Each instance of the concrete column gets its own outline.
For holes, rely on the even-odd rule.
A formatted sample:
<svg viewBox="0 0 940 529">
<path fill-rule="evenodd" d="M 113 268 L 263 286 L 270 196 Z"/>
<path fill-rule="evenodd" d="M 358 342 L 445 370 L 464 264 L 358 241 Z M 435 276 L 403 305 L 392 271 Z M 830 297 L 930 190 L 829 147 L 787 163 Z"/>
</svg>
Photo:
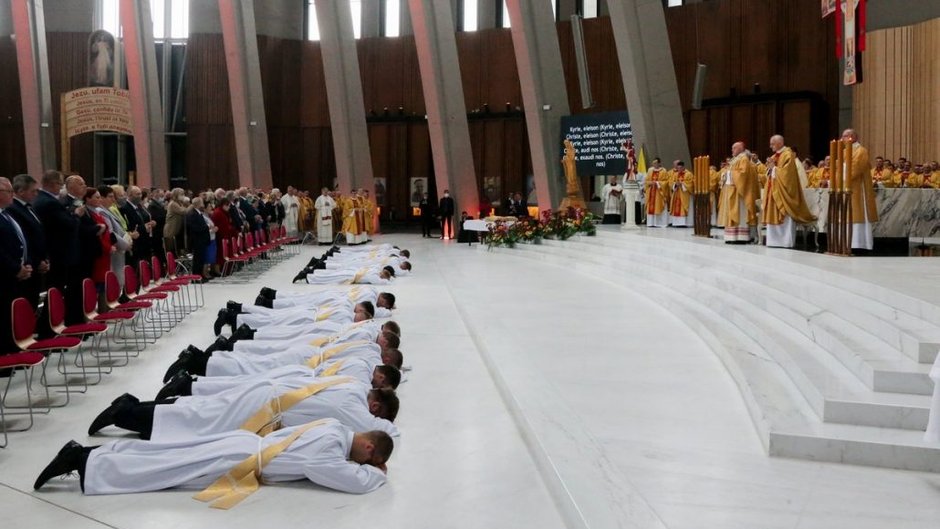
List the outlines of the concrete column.
<svg viewBox="0 0 940 529">
<path fill-rule="evenodd" d="M 406 0 L 402 0 L 400 7 L 400 12 L 401 16 L 400 23 L 400 36 L 413 35 L 413 30 L 410 12 L 410 8 Z"/>
<path fill-rule="evenodd" d="M 690 153 L 674 69 L 662 0 L 621 0 L 608 5 L 635 143 L 645 147 L 647 158 L 660 157 L 665 160 L 682 159 L 689 163 Z"/>
<path fill-rule="evenodd" d="M 497 4 L 497 0 L 464 0 L 468 2 L 477 2 L 478 6 L 478 30 L 487 29 L 496 27 L 497 14 L 497 10 L 502 8 L 502 6 Z"/>
<path fill-rule="evenodd" d="M 255 3 L 254 10 L 257 34 L 273 37 L 296 40 L 303 40 L 305 37 L 303 33 L 304 21 L 304 5 L 302 1 L 288 0 L 265 0 Z"/>
<path fill-rule="evenodd" d="M 42 0 L 12 0 L 11 8 L 16 49 L 26 153 L 27 171 L 38 179 L 46 170 L 56 168 L 56 159 L 54 133 L 52 126 L 52 112 L 44 20 L 43 4 Z"/>
<path fill-rule="evenodd" d="M 230 91 L 239 180 L 240 186 L 271 188 L 272 182 L 258 50 L 253 0 L 219 0 L 218 4 L 222 29 Z"/>
<path fill-rule="evenodd" d="M 169 183 L 167 167 L 164 120 L 161 104 L 153 34 L 153 25 L 149 0 L 120 0 L 120 16 L 123 35 L 125 59 L 132 110 L 136 164 L 136 184 L 146 187 L 168 187 Z"/>
<path fill-rule="evenodd" d="M 381 28 L 384 24 L 382 4 L 385 0 L 363 0 L 361 3 L 361 38 L 377 37 L 381 35 Z M 349 0 L 344 0 L 340 3 L 347 3 Z"/>
<path fill-rule="evenodd" d="M 440 199 L 445 189 L 449 189 L 456 203 L 457 211 L 475 211 L 479 205 L 477 181 L 471 147 L 466 108 L 457 52 L 453 10 L 450 3 L 436 0 L 409 0 L 428 122 L 438 194 Z"/>
<path fill-rule="evenodd" d="M 551 6 L 548 2 L 533 2 L 525 0 L 508 0 L 507 4 L 511 22 L 511 30 L 525 112 L 538 201 L 541 209 L 558 207 L 565 193 L 565 184 L 560 162 L 562 155 L 560 140 L 560 118 L 569 114 L 568 100 L 558 38 Z"/>
<path fill-rule="evenodd" d="M 46 32 L 94 32 L 94 19 L 96 0 L 43 0 Z"/>
<path fill-rule="evenodd" d="M 363 92 L 355 38 L 354 37 L 351 10 L 348 2 L 317 1 L 315 5 L 321 38 L 320 43 L 323 62 L 334 149 L 338 185 L 341 193 L 348 194 L 353 188 L 367 188 L 374 197 L 374 183 L 370 147 L 363 100 Z"/>
</svg>

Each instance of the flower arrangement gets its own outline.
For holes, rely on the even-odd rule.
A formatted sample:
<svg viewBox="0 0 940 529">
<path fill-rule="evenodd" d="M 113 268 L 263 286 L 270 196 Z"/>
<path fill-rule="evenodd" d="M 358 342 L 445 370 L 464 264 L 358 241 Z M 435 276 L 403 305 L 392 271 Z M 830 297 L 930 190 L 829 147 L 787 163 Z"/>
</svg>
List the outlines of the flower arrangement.
<svg viewBox="0 0 940 529">
<path fill-rule="evenodd" d="M 493 223 L 484 239 L 488 247 L 499 246 L 513 247 L 518 242 L 538 243 L 544 238 L 552 238 L 560 240 L 565 240 L 577 234 L 592 236 L 596 235 L 596 225 L 597 217 L 588 211 L 580 208 L 569 208 L 561 211 L 543 210 L 538 218 L 525 217 L 511 224 L 503 220 L 498 220 Z"/>
</svg>

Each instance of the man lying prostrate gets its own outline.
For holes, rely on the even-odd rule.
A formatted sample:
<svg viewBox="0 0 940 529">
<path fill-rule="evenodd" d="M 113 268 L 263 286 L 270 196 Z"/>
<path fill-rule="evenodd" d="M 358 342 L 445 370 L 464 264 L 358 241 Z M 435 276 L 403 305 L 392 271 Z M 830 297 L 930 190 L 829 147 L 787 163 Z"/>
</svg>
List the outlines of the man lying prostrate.
<svg viewBox="0 0 940 529">
<path fill-rule="evenodd" d="M 258 354 L 267 354 L 281 352 L 295 346 L 319 346 L 329 343 L 339 343 L 352 340 L 366 340 L 375 341 L 382 330 L 389 330 L 399 335 L 400 328 L 393 320 L 382 323 L 370 319 L 343 326 L 337 326 L 331 323 L 325 322 L 309 327 L 296 326 L 292 327 L 279 326 L 272 328 L 265 328 L 255 332 L 251 338 L 236 338 L 225 347 L 216 347 L 212 350 L 227 350 L 239 353 Z"/>
<path fill-rule="evenodd" d="M 395 275 L 395 269 L 389 265 L 382 267 L 366 267 L 338 270 L 317 270 L 310 268 L 305 268 L 296 275 L 292 282 L 304 281 L 309 284 L 362 284 L 385 285 L 390 284 L 392 279 Z"/>
<path fill-rule="evenodd" d="M 276 381 L 280 379 L 311 374 L 316 377 L 335 376 L 347 376 L 365 384 L 370 384 L 373 389 L 396 389 L 401 381 L 401 373 L 395 366 L 374 363 L 372 359 L 354 357 L 325 362 L 314 369 L 300 364 L 279 367 L 263 373 L 252 375 L 218 376 L 194 376 L 185 371 L 180 371 L 163 386 L 154 399 L 158 401 L 174 397 L 189 396 L 203 396 L 212 395 L 246 383 L 261 380 Z"/>
<path fill-rule="evenodd" d="M 116 440 L 99 447 L 84 447 L 73 440 L 67 443 L 39 476 L 33 487 L 38 490 L 54 477 L 77 471 L 82 491 L 87 495 L 138 493 L 181 487 L 200 490 L 219 482 L 239 484 L 240 498 L 252 494 L 258 482 L 273 483 L 307 479 L 318 485 L 348 493 L 368 493 L 386 482 L 386 463 L 393 450 L 393 441 L 389 435 L 380 431 L 357 433 L 335 420 L 327 419 L 309 424 L 279 430 L 262 437 L 247 431 L 237 430 L 181 442 L 159 443 L 127 439 Z M 212 507 L 228 508 L 238 501 L 225 502 L 230 497 L 220 493 L 222 502 Z M 255 472 L 256 481 L 250 487 L 246 482 L 251 472 Z M 201 492 L 196 498 L 207 502 L 219 496 L 207 498 Z M 271 457 L 262 459 L 262 453 Z M 223 483 L 219 490 L 226 491 Z"/>
<path fill-rule="evenodd" d="M 164 379 L 164 384 L 180 371 L 185 371 L 192 375 L 217 376 L 260 374 L 285 365 L 305 365 L 314 368 L 330 360 L 336 360 L 353 357 L 359 357 L 378 364 L 392 365 L 400 369 L 402 362 L 402 354 L 397 348 L 401 340 L 391 332 L 381 332 L 375 341 L 358 340 L 343 342 L 336 342 L 317 347 L 308 346 L 296 347 L 276 353 L 264 355 L 242 354 L 226 351 L 203 352 L 192 346 L 180 353 L 179 357 L 169 368 Z"/>
<path fill-rule="evenodd" d="M 392 436 L 399 436 L 398 428 L 392 424 L 398 413 L 399 399 L 392 389 L 374 389 L 349 377 L 314 377 L 311 372 L 273 380 L 255 380 L 209 396 L 191 396 L 159 401 L 142 402 L 130 394 L 123 394 L 95 418 L 88 430 L 88 435 L 94 435 L 102 429 L 112 425 L 138 433 L 142 438 L 162 442 L 210 436 L 216 433 L 240 429 L 261 435 L 284 426 L 295 426 L 326 418 L 334 418 L 355 431 L 381 430 Z"/>
<path fill-rule="evenodd" d="M 314 267 L 314 270 L 340 270 L 368 268 L 391 267 L 395 272 L 394 277 L 406 276 L 410 274 L 412 269 L 412 265 L 409 261 L 405 260 L 396 261 L 391 258 L 376 260 L 360 259 L 336 262 L 332 260 L 323 263 L 322 267 Z"/>
<path fill-rule="evenodd" d="M 265 287 L 261 289 L 255 301 L 255 305 L 271 308 L 285 308 L 299 306 L 314 307 L 325 304 L 338 299 L 348 299 L 356 304 L 366 301 L 372 302 L 376 309 L 375 318 L 386 318 L 391 317 L 391 310 L 395 308 L 396 297 L 392 294 L 387 292 L 378 293 L 374 288 L 358 285 L 347 289 L 334 289 L 315 292 L 299 291 L 279 291 Z"/>
<path fill-rule="evenodd" d="M 307 326 L 322 322 L 332 322 L 338 325 L 345 325 L 353 322 L 371 318 L 372 314 L 367 318 L 355 319 L 356 305 L 347 299 L 337 299 L 315 307 L 298 306 L 279 309 L 275 309 L 254 305 L 249 305 L 228 301 L 225 308 L 219 310 L 213 329 L 216 336 L 220 334 L 223 327 L 228 324 L 234 332 L 239 325 L 243 324 L 253 329 L 260 329 L 270 325 L 278 325 L 290 327 L 299 326 Z M 369 311 L 374 313 L 374 307 Z"/>
</svg>

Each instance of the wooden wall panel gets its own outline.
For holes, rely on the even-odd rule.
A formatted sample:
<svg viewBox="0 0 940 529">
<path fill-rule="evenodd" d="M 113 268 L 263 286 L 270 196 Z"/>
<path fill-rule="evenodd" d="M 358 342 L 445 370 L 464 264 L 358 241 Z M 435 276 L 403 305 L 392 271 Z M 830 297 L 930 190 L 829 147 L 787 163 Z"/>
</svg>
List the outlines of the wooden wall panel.
<svg viewBox="0 0 940 529">
<path fill-rule="evenodd" d="M 701 147 L 709 144 L 709 154 L 725 156 L 733 140 L 746 138 L 763 153 L 770 134 L 779 133 L 805 143 L 800 151 L 823 155 L 827 144 L 818 138 L 836 135 L 838 122 L 838 67 L 834 52 L 832 20 L 819 18 L 819 3 L 815 0 L 793 0 L 785 3 L 774 0 L 713 0 L 666 9 L 666 17 L 680 97 L 686 117 L 693 155 L 702 154 Z M 706 110 L 710 105 L 739 106 L 739 110 L 691 111 L 691 100 L 697 63 L 707 64 L 708 70 L 703 92 Z M 813 100 L 813 111 L 804 123 L 785 121 L 779 113 L 793 100 Z M 722 136 L 705 140 L 694 137 L 703 129 Z M 713 126 L 703 122 L 713 118 L 723 121 Z M 761 97 L 754 97 L 755 84 L 759 84 Z M 762 100 L 769 105 L 761 108 L 757 101 Z"/>
<path fill-rule="evenodd" d="M 71 33 L 49 32 L 47 36 L 47 47 L 54 122 L 57 153 L 61 153 L 60 128 L 59 114 L 60 110 L 60 94 L 75 89 L 87 86 L 87 73 L 86 66 L 88 62 L 87 45 L 88 33 Z M 93 149 L 94 143 L 92 134 L 84 134 L 71 139 L 71 170 L 83 175 L 87 182 L 91 183 L 94 170 Z M 61 166 L 62 160 L 57 156 Z"/>
<path fill-rule="evenodd" d="M 869 32 L 867 50 L 863 55 L 864 82 L 853 88 L 853 110 L 856 128 L 873 156 L 880 155 L 893 160 L 903 156 L 916 163 L 940 160 L 940 143 L 937 139 L 936 127 L 940 120 L 940 57 L 936 52 L 940 47 L 940 18 L 916 25 Z"/>
<path fill-rule="evenodd" d="M 0 72 L 6 79 L 3 90 L 0 90 L 0 176 L 11 177 L 17 174 L 26 172 L 26 160 L 22 114 L 17 69 L 17 62 L 15 45 L 11 37 L 0 37 Z"/>
</svg>

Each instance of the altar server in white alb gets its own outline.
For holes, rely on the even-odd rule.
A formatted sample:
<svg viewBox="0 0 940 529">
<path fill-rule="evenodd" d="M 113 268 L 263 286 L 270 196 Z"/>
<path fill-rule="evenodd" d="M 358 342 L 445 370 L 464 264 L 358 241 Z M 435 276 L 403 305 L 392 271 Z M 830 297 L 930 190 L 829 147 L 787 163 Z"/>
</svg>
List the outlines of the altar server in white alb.
<svg viewBox="0 0 940 529">
<path fill-rule="evenodd" d="M 310 372 L 274 379 L 257 379 L 215 394 L 144 402 L 129 394 L 125 394 L 114 400 L 110 406 L 98 415 L 89 427 L 88 434 L 95 435 L 102 429 L 112 425 L 138 433 L 142 438 L 162 442 L 209 436 L 216 433 L 239 429 L 261 434 L 285 426 L 295 426 L 326 418 L 334 418 L 355 431 L 381 430 L 392 436 L 398 436 L 398 430 L 392 423 L 398 413 L 399 399 L 392 389 L 374 389 L 351 378 L 338 376 L 318 378 Z"/>
<path fill-rule="evenodd" d="M 604 211 L 603 224 L 621 224 L 621 214 L 623 203 L 623 187 L 619 184 L 616 176 L 610 175 L 608 183 L 604 185 L 601 197 L 604 204 Z"/>
<path fill-rule="evenodd" d="M 770 140 L 770 147 L 774 152 L 769 165 L 762 212 L 763 221 L 766 226 L 766 246 L 771 247 L 792 248 L 795 244 L 796 230 L 797 224 L 808 224 L 816 220 L 810 212 L 806 203 L 797 167 L 798 160 L 790 148 L 785 146 L 784 138 L 780 135 L 773 135 Z"/>
<path fill-rule="evenodd" d="M 871 168 L 868 150 L 859 143 L 857 134 L 854 129 L 846 129 L 842 135 L 842 141 L 849 141 L 853 143 L 851 172 L 848 185 L 851 192 L 851 199 L 852 237 L 851 248 L 861 250 L 873 250 L 873 223 L 879 220 L 873 184 L 871 174 Z"/>
<path fill-rule="evenodd" d="M 334 208 L 336 208 L 336 202 L 329 194 L 329 190 L 325 187 L 321 189 L 321 194 L 316 200 L 314 206 L 316 211 L 317 227 L 317 238 L 318 244 L 331 244 L 333 241 L 333 222 L 332 217 Z"/>
<path fill-rule="evenodd" d="M 83 493 L 90 495 L 139 493 L 175 488 L 206 489 L 194 497 L 201 501 L 213 501 L 212 507 L 229 508 L 258 489 L 259 484 L 307 480 L 324 487 L 344 492 L 361 494 L 375 490 L 386 482 L 386 464 L 394 446 L 391 436 L 381 431 L 357 433 L 335 420 L 327 419 L 305 425 L 281 429 L 263 437 L 243 430 L 230 431 L 205 437 L 167 443 L 126 439 L 116 440 L 99 447 L 84 447 L 73 440 L 67 443 L 37 478 L 33 488 L 38 490 L 54 477 L 77 472 Z"/>
</svg>

